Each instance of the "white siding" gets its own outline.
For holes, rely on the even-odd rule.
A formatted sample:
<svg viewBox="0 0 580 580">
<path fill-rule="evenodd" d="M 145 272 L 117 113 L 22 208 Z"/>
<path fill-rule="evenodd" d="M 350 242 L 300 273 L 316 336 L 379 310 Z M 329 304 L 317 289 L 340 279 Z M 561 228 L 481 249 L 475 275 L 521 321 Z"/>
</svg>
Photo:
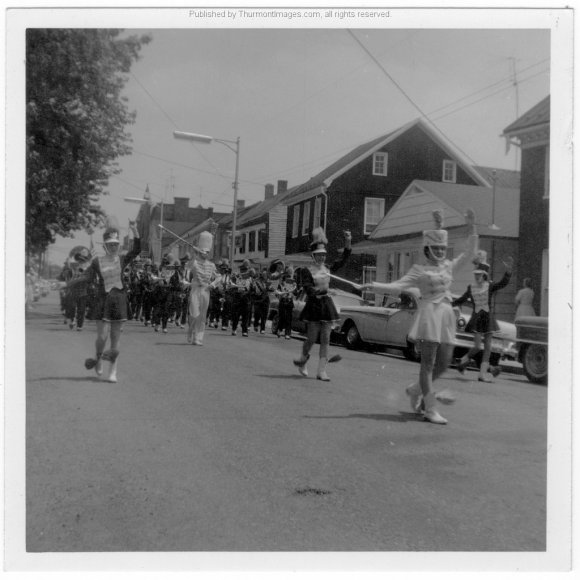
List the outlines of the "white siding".
<svg viewBox="0 0 580 580">
<path fill-rule="evenodd" d="M 280 204 L 270 210 L 268 218 L 269 220 L 268 257 L 278 256 L 285 254 L 286 231 L 287 225 L 287 217 L 288 207 L 284 205 Z"/>
<path fill-rule="evenodd" d="M 429 192 L 414 190 L 410 190 L 402 196 L 372 233 L 370 239 L 409 234 L 433 228 L 432 212 L 436 209 L 443 209 L 445 226 L 458 225 L 464 222 L 464 218 L 454 209 L 446 205 L 438 198 Z"/>
</svg>

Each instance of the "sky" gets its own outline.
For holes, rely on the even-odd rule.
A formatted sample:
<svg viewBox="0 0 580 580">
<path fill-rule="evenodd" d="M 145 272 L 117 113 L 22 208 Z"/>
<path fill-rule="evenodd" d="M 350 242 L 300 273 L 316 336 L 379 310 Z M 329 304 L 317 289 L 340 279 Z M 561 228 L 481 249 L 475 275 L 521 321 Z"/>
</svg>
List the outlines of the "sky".
<svg viewBox="0 0 580 580">
<path fill-rule="evenodd" d="M 136 216 L 140 205 L 123 200 L 127 197 L 142 197 L 148 185 L 154 201 L 172 202 L 174 197 L 189 197 L 191 206 L 213 207 L 216 212 L 232 212 L 235 154 L 220 143 L 195 144 L 173 138 L 174 129 L 233 140 L 240 136 L 238 197 L 249 205 L 264 198 L 264 185 L 286 179 L 290 187 L 302 183 L 357 146 L 424 115 L 474 164 L 509 169 L 518 169 L 517 148 L 506 154 L 505 140 L 499 136 L 508 125 L 550 93 L 550 31 L 546 29 L 425 29 L 417 26 L 398 29 L 347 28 L 338 22 L 335 28 L 250 29 L 154 28 L 125 29 L 127 34 L 151 34 L 152 41 L 143 47 L 140 60 L 133 66 L 124 91 L 130 108 L 137 113 L 136 123 L 129 129 L 133 139 L 133 154 L 119 160 L 122 173 L 110 179 L 109 190 L 100 203 L 107 213 L 114 216 L 122 229 Z M 74 239 L 60 239 L 49 250 L 50 262 L 61 263 L 74 245 L 89 243 L 85 232 L 77 232 Z"/>
</svg>

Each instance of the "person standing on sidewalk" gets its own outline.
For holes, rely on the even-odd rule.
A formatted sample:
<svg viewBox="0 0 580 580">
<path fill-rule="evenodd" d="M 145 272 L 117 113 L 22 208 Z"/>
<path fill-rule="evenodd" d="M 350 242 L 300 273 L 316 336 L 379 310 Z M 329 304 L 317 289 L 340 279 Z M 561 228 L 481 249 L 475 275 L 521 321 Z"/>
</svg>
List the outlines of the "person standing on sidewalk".
<svg viewBox="0 0 580 580">
<path fill-rule="evenodd" d="M 423 249 L 426 262 L 422 264 L 414 264 L 406 275 L 394 282 L 385 284 L 375 282 L 363 285 L 362 289 L 374 292 L 396 294 L 407 288 L 419 288 L 422 298 L 408 337 L 418 343 L 421 355 L 419 381 L 408 387 L 405 391 L 410 398 L 412 410 L 419 414 L 424 403 L 424 420 L 438 424 L 446 424 L 447 420 L 438 413 L 432 384 L 443 374 L 450 364 L 455 343 L 456 318 L 451 304 L 452 300 L 450 288 L 453 281 L 453 272 L 472 260 L 477 250 L 478 241 L 473 210 L 468 209 L 465 216 L 469 231 L 465 251 L 453 260 L 447 260 L 448 233 L 443 227 L 443 214 L 441 210 L 434 210 L 433 215 L 436 229 L 423 231 Z"/>
<path fill-rule="evenodd" d="M 305 306 L 300 315 L 300 319 L 306 321 L 307 331 L 307 337 L 303 344 L 300 358 L 293 361 L 302 376 L 309 376 L 306 365 L 310 355 L 310 351 L 318 339 L 320 340 L 319 359 L 317 374 L 317 379 L 323 381 L 331 381 L 326 372 L 326 366 L 328 362 L 328 350 L 332 327 L 339 319 L 338 312 L 331 297 L 328 293 L 331 273 L 343 266 L 351 253 L 351 232 L 345 231 L 345 245 L 340 259 L 329 267 L 325 265 L 327 253 L 326 247 L 328 242 L 323 229 L 317 227 L 312 233 L 311 253 L 314 264 L 309 268 L 304 270 L 302 285 L 307 295 Z"/>
<path fill-rule="evenodd" d="M 524 278 L 523 282 L 523 286 L 517 293 L 514 300 L 516 307 L 515 320 L 521 317 L 528 316 L 537 316 L 533 305 L 534 297 L 534 291 L 532 288 L 532 283 L 531 278 Z"/>
<path fill-rule="evenodd" d="M 96 321 L 97 329 L 97 338 L 95 343 L 96 355 L 94 359 L 86 359 L 85 366 L 88 370 L 94 368 L 98 376 L 103 374 L 102 361 L 106 360 L 110 362 L 110 368 L 106 380 L 113 383 L 117 383 L 117 365 L 119 354 L 120 339 L 124 323 L 128 317 L 127 291 L 124 281 L 123 270 L 140 251 L 140 238 L 135 224 L 131 222 L 130 229 L 133 235 L 133 248 L 122 259 L 119 255 L 120 240 L 119 229 L 113 226 L 106 227 L 103 237 L 103 243 L 106 255 L 94 258 L 85 271 L 87 281 L 96 286 L 96 293 L 94 299 L 90 305 L 88 319 Z M 106 342 L 110 339 L 110 349 L 105 351 Z"/>
<path fill-rule="evenodd" d="M 487 261 L 486 251 L 480 250 L 474 261 L 475 268 L 474 273 L 475 283 L 468 286 L 466 292 L 461 296 L 453 301 L 452 306 L 459 306 L 469 301 L 473 306 L 473 313 L 464 330 L 474 334 L 474 343 L 472 347 L 460 360 L 457 367 L 460 373 L 463 374 L 469 363 L 480 351 L 483 343 L 483 353 L 480 365 L 478 381 L 489 383 L 494 382 L 490 375 L 497 377 L 500 372 L 499 366 L 490 367 L 491 344 L 493 333 L 499 330 L 499 326 L 493 314 L 493 298 L 495 293 L 509 284 L 513 268 L 513 258 L 509 257 L 504 262 L 506 270 L 501 280 L 495 284 L 489 280 L 490 267 Z"/>
</svg>

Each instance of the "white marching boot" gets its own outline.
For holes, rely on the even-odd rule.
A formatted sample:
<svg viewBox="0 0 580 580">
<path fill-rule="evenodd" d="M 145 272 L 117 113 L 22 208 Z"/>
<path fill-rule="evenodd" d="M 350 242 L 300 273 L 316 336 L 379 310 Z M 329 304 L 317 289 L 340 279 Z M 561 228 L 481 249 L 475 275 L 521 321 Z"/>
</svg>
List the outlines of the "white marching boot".
<svg viewBox="0 0 580 580">
<path fill-rule="evenodd" d="M 405 389 L 405 391 L 410 400 L 411 409 L 414 413 L 421 414 L 421 406 L 423 398 L 421 389 L 419 383 L 413 383 Z"/>
<path fill-rule="evenodd" d="M 306 367 L 307 362 L 310 357 L 310 355 L 306 355 L 306 357 L 303 356 L 299 359 L 295 359 L 293 362 L 298 368 L 299 373 L 303 376 L 306 377 L 308 376 L 308 371 Z"/>
<path fill-rule="evenodd" d="M 435 405 L 435 395 L 431 393 L 424 397 L 425 407 L 424 420 L 436 424 L 444 425 L 448 423 L 447 419 L 441 416 L 438 412 Z"/>
<path fill-rule="evenodd" d="M 320 358 L 319 361 L 318 369 L 317 374 L 317 380 L 326 381 L 324 382 L 329 382 L 330 380 L 326 372 L 327 359 L 325 358 Z"/>
<path fill-rule="evenodd" d="M 117 360 L 110 362 L 110 366 L 109 373 L 107 378 L 107 382 L 113 383 L 117 383 Z"/>
</svg>

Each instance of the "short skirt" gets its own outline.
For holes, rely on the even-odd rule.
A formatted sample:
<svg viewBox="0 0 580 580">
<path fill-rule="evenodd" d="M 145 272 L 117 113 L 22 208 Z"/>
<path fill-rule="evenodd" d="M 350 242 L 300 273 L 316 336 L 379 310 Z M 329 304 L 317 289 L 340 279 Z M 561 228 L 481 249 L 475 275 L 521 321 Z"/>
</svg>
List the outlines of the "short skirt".
<svg viewBox="0 0 580 580">
<path fill-rule="evenodd" d="M 90 320 L 101 320 L 106 322 L 119 321 L 126 321 L 128 316 L 127 297 L 126 291 L 114 288 L 110 292 L 105 294 L 99 293 L 94 299 L 89 307 L 89 311 L 87 317 Z"/>
<path fill-rule="evenodd" d="M 314 295 L 307 298 L 305 306 L 300 315 L 300 319 L 307 322 L 334 321 L 339 321 L 339 315 L 335 305 L 331 297 L 325 294 L 326 295 Z"/>
<path fill-rule="evenodd" d="M 493 316 L 488 312 L 484 310 L 480 310 L 479 312 L 473 314 L 470 319 L 465 328 L 466 332 L 475 333 L 479 333 L 486 334 L 484 333 L 494 332 L 499 330 L 499 325 Z"/>
<path fill-rule="evenodd" d="M 438 303 L 422 302 L 419 308 L 409 334 L 409 339 L 413 341 L 425 341 L 443 344 L 455 344 L 456 322 L 456 316 L 450 303 L 446 301 Z"/>
</svg>

